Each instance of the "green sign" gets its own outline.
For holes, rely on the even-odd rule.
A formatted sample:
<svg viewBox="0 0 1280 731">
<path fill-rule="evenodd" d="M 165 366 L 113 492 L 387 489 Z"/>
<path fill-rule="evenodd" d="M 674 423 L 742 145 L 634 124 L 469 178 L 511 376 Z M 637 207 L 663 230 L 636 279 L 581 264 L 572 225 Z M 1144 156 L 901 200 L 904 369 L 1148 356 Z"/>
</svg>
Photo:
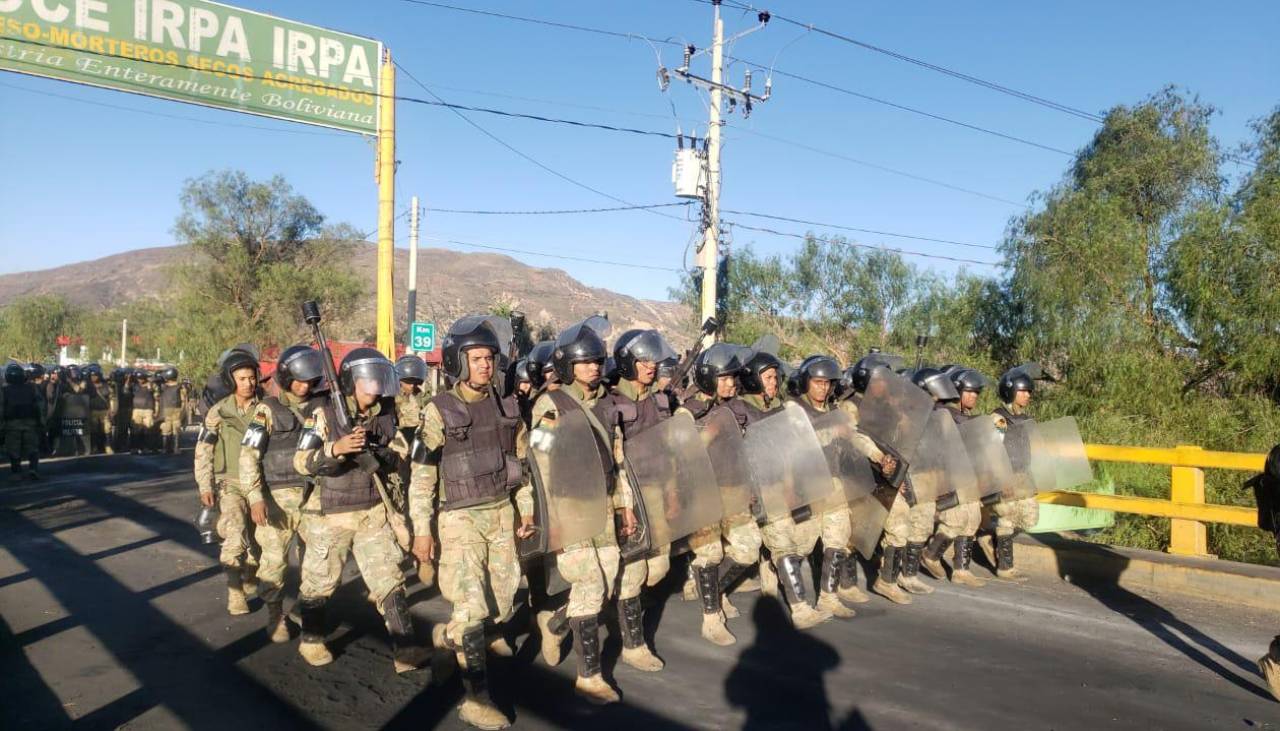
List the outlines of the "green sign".
<svg viewBox="0 0 1280 731">
<path fill-rule="evenodd" d="M 435 324 L 428 322 L 413 322 L 411 326 L 411 331 L 410 346 L 412 350 L 419 352 L 430 352 L 436 350 L 435 329 Z"/>
<path fill-rule="evenodd" d="M 0 69 L 373 135 L 378 129 L 379 66 L 383 47 L 377 41 L 204 0 L 0 0 Z"/>
</svg>

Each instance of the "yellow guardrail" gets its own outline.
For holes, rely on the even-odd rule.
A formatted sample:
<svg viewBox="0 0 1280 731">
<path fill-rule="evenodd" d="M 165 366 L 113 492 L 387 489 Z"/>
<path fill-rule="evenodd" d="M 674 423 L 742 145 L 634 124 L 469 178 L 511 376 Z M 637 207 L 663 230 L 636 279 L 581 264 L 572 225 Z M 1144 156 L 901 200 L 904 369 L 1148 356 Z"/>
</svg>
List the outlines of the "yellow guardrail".
<svg viewBox="0 0 1280 731">
<path fill-rule="evenodd" d="M 1252 526 L 1256 526 L 1256 512 L 1253 508 L 1205 503 L 1204 486 L 1204 469 L 1222 469 L 1252 472 L 1262 472 L 1266 455 L 1260 454 L 1211 451 L 1195 446 L 1181 445 L 1174 448 L 1154 448 L 1088 444 L 1085 452 L 1091 461 L 1168 465 L 1171 469 L 1171 491 L 1168 500 L 1127 496 L 1058 491 L 1039 494 L 1038 499 L 1041 503 L 1099 509 L 1171 519 L 1171 538 L 1169 552 L 1173 554 L 1208 557 L 1206 522 Z"/>
</svg>

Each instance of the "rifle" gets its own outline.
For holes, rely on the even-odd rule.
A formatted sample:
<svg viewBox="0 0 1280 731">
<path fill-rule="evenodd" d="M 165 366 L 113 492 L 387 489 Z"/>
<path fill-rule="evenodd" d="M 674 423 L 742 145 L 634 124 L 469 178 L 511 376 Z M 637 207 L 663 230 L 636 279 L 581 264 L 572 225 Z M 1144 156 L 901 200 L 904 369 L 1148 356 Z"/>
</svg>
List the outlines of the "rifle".
<svg viewBox="0 0 1280 731">
<path fill-rule="evenodd" d="M 322 371 L 329 388 L 329 399 L 338 422 L 338 426 L 345 432 L 351 432 L 353 420 L 340 388 L 331 353 L 321 326 L 322 318 L 317 301 L 306 301 L 302 305 L 303 320 L 312 328 L 312 333 L 322 357 Z"/>
<path fill-rule="evenodd" d="M 703 350 L 703 341 L 719 329 L 718 320 L 714 317 L 708 317 L 701 326 L 699 336 L 696 340 L 694 345 L 679 363 L 672 378 L 671 385 L 672 390 L 684 397 L 683 388 L 684 381 L 697 358 Z"/>
</svg>

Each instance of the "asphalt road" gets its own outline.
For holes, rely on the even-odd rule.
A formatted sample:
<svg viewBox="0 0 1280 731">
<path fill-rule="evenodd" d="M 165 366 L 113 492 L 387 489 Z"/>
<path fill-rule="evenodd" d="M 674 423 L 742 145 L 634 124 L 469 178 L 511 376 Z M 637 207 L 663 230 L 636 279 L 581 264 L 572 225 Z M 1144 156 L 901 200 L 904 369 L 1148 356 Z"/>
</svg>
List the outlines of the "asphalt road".
<svg viewBox="0 0 1280 731">
<path fill-rule="evenodd" d="M 743 616 L 730 623 L 740 642 L 732 648 L 716 648 L 698 637 L 699 609 L 675 596 L 656 602 L 647 615 L 665 671 L 649 675 L 618 664 L 616 632 L 605 643 L 605 673 L 622 689 L 623 703 L 601 709 L 585 705 L 572 695 L 574 659 L 548 669 L 537 656 L 537 639 L 522 644 L 516 658 L 492 661 L 495 696 L 519 728 L 698 729 L 740 728 L 869 729 L 1280 729 L 1280 705 L 1267 696 L 1254 662 L 1280 627 L 1280 616 L 1171 596 L 1140 596 L 1112 587 L 1083 588 L 1046 578 L 1020 586 L 997 581 L 978 591 L 939 585 L 936 593 L 904 608 L 875 598 L 851 621 L 834 621 L 803 634 L 790 628 L 776 602 L 753 593 L 734 596 Z M 191 522 L 197 509 L 188 453 L 177 457 L 119 456 L 49 462 L 40 483 L 0 484 L 0 729 L 84 728 L 463 728 L 454 710 L 462 691 L 456 678 L 432 684 L 429 671 L 394 676 L 382 624 L 353 572 L 331 605 L 341 624 L 329 638 L 337 660 L 327 668 L 309 669 L 296 654 L 296 644 L 271 645 L 261 629 L 265 611 L 257 600 L 250 616 L 228 617 L 215 547 L 201 546 Z M 438 594 L 411 583 L 411 601 L 422 635 L 448 612 Z"/>
</svg>

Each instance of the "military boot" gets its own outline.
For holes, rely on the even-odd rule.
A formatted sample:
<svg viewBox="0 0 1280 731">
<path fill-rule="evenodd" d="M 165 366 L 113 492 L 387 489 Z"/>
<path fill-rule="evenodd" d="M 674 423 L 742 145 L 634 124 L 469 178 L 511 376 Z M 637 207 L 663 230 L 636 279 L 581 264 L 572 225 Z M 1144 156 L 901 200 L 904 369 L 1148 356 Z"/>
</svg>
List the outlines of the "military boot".
<svg viewBox="0 0 1280 731">
<path fill-rule="evenodd" d="M 267 603 L 268 617 L 267 615 L 266 631 L 272 643 L 285 643 L 291 639 L 287 621 L 283 611 L 283 603 L 281 599 Z"/>
<path fill-rule="evenodd" d="M 380 607 L 391 641 L 394 668 L 397 673 L 409 672 L 423 667 L 430 658 L 430 650 L 418 644 L 416 640 L 406 598 L 402 588 L 398 588 L 383 599 Z"/>
<path fill-rule="evenodd" d="M 856 604 L 869 602 L 870 598 L 858 585 L 857 561 L 852 552 L 847 552 L 841 566 L 838 595 L 843 602 Z"/>
<path fill-rule="evenodd" d="M 947 576 L 943 564 L 942 557 L 953 540 L 941 533 L 935 533 L 926 546 L 921 557 L 921 565 L 929 575 L 938 580 L 946 580 Z M 957 541 L 956 545 L 958 550 L 959 545 Z"/>
<path fill-rule="evenodd" d="M 301 599 L 298 606 L 301 622 L 301 632 L 299 653 L 310 666 L 322 666 L 333 662 L 333 657 L 323 642 L 326 633 L 325 622 L 325 599 L 311 600 Z"/>
<path fill-rule="evenodd" d="M 955 539 L 953 558 L 953 570 L 951 579 L 953 583 L 975 588 L 980 588 L 986 585 L 986 581 L 974 575 L 970 569 L 971 565 L 973 544 L 974 540 L 971 536 L 962 536 Z"/>
<path fill-rule="evenodd" d="M 736 618 L 740 615 L 738 610 L 729 602 L 729 595 L 735 584 L 742 585 L 746 583 L 743 578 L 752 565 L 738 563 L 730 558 L 725 558 L 718 568 L 718 592 L 721 599 L 721 608 L 726 619 Z M 776 575 L 775 578 L 775 594 L 776 592 Z"/>
<path fill-rule="evenodd" d="M 993 534 L 989 533 L 983 533 L 976 538 L 976 542 L 989 566 L 993 567 L 997 567 L 997 560 L 993 538 Z"/>
<path fill-rule="evenodd" d="M 541 638 L 541 654 L 545 662 L 550 666 L 555 667 L 562 661 L 563 655 L 562 648 L 564 635 L 568 629 L 567 606 L 563 606 L 555 611 L 538 611 L 536 619 Z"/>
<path fill-rule="evenodd" d="M 575 692 L 590 702 L 601 705 L 614 703 L 620 700 L 619 694 L 604 679 L 601 670 L 601 663 L 598 618 L 594 616 L 571 619 L 574 647 L 578 657 L 578 676 L 575 683 Z"/>
<path fill-rule="evenodd" d="M 682 587 L 682 599 L 685 601 L 692 601 L 699 598 L 699 586 L 697 576 L 696 576 L 698 569 L 690 564 L 688 576 Z"/>
<path fill-rule="evenodd" d="M 623 646 L 621 660 L 632 667 L 645 672 L 658 672 L 664 667 L 663 661 L 654 654 L 645 642 L 643 620 L 643 610 L 639 596 L 628 599 L 619 599 L 617 608 Z"/>
<path fill-rule="evenodd" d="M 243 559 L 241 572 L 244 592 L 247 597 L 257 596 L 259 585 L 257 577 L 257 572 L 259 567 L 258 560 L 250 554 Z"/>
<path fill-rule="evenodd" d="M 1280 702 L 1280 636 L 1272 640 L 1268 654 L 1259 659 L 1258 664 L 1264 678 L 1273 697 Z"/>
<path fill-rule="evenodd" d="M 730 601 L 729 594 L 721 594 L 721 607 L 723 615 L 727 619 L 732 619 L 740 617 L 740 612 Z"/>
<path fill-rule="evenodd" d="M 892 546 L 884 546 L 879 574 L 871 590 L 897 604 L 908 605 L 912 603 L 911 597 L 899 587 L 898 580 L 900 559 L 901 553 L 904 549 Z"/>
<path fill-rule="evenodd" d="M 773 564 L 762 556 L 759 562 L 759 578 L 762 595 L 774 598 L 779 598 L 779 579 Z"/>
<path fill-rule="evenodd" d="M 822 566 L 818 590 L 819 595 L 817 607 L 835 617 L 848 619 L 856 616 L 856 612 L 851 608 L 845 606 L 838 596 L 839 579 L 843 564 L 847 556 L 847 552 L 834 548 L 824 549 Z"/>
<path fill-rule="evenodd" d="M 457 660 L 461 671 L 465 694 L 463 701 L 459 708 L 459 716 L 461 720 L 476 728 L 491 730 L 507 728 L 510 724 L 508 719 L 495 705 L 490 697 L 487 682 L 487 664 L 485 631 L 482 626 L 463 634 L 461 652 L 457 652 Z"/>
<path fill-rule="evenodd" d="M 224 565 L 224 571 L 227 581 L 227 610 L 230 615 L 244 615 L 250 612 L 243 584 L 242 572 L 241 567 Z"/>
<path fill-rule="evenodd" d="M 997 576 L 1001 578 L 1015 581 L 1020 583 L 1025 582 L 1027 578 L 1014 566 L 1014 536 L 997 536 L 995 540 L 996 546 L 996 558 Z"/>
<path fill-rule="evenodd" d="M 798 629 L 808 629 L 828 621 L 832 616 L 828 611 L 809 605 L 801 573 L 803 557 L 792 554 L 778 558 L 777 574 L 779 586 L 790 610 L 793 626 Z"/>
<path fill-rule="evenodd" d="M 924 547 L 923 543 L 909 542 L 902 556 L 902 563 L 901 572 L 898 583 L 904 589 L 913 594 L 927 595 L 933 593 L 934 589 L 926 584 L 919 578 L 918 573 Z"/>
<path fill-rule="evenodd" d="M 720 592 L 719 571 L 717 567 L 694 567 L 693 572 L 696 579 L 703 612 L 701 632 L 702 637 L 713 644 L 720 646 L 729 646 L 736 643 L 736 637 L 727 629 L 723 609 L 723 598 Z"/>
</svg>

